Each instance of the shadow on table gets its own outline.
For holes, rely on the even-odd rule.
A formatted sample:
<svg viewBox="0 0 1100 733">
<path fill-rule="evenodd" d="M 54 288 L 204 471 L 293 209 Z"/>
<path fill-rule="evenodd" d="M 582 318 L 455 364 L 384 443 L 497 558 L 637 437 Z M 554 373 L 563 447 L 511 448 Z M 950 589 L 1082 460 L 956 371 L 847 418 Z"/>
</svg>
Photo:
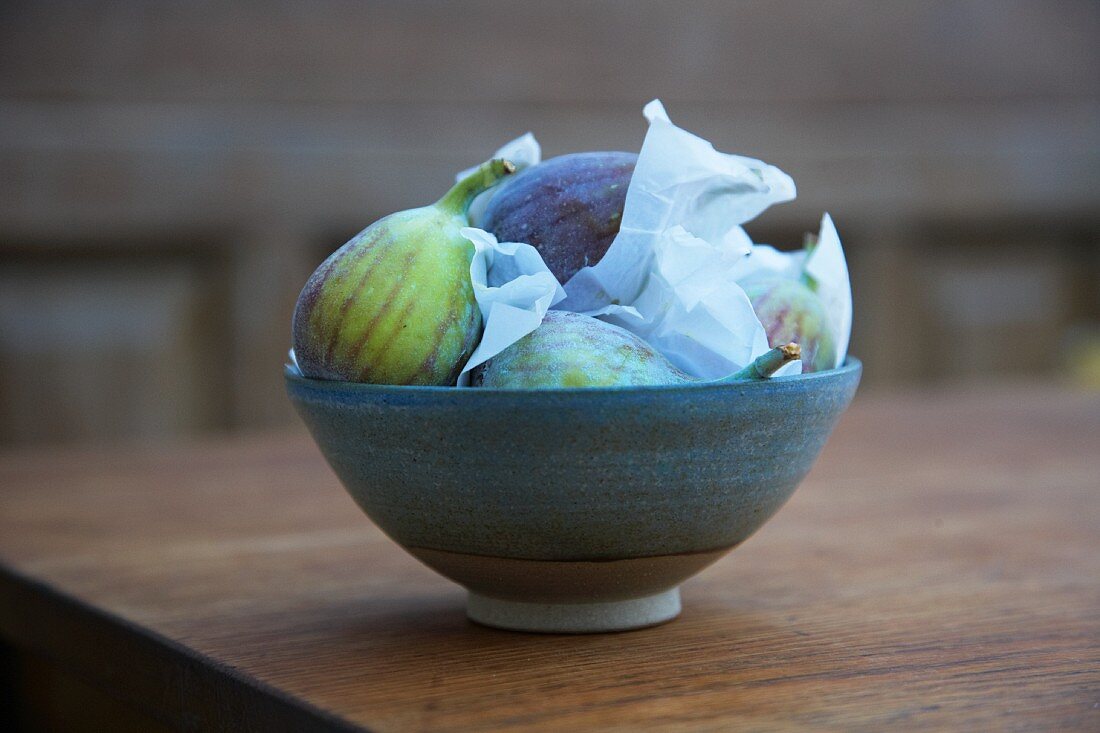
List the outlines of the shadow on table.
<svg viewBox="0 0 1100 733">
<path fill-rule="evenodd" d="M 704 705 L 713 713 L 716 707 L 735 715 L 752 711 L 752 716 L 790 715 L 792 710 L 759 710 L 774 704 L 775 697 L 754 700 L 754 688 L 810 677 L 850 676 L 857 670 L 837 669 L 838 649 L 834 642 L 803 630 L 795 617 L 742 609 L 720 600 L 686 597 L 683 615 L 661 626 L 627 632 L 587 635 L 549 635 L 512 632 L 484 627 L 465 619 L 463 592 L 449 589 L 401 598 L 360 600 L 343 605 L 312 638 L 327 663 L 328 682 L 314 680 L 312 687 L 334 697 L 326 702 L 340 709 L 361 708 L 364 722 L 451 726 L 478 725 L 559 726 L 568 724 L 570 715 L 605 708 L 623 713 L 628 700 L 631 720 L 651 723 L 648 700 L 659 704 L 659 715 L 689 717 L 694 706 Z M 408 720 L 409 710 L 419 711 L 417 720 Z M 616 719 L 623 726 L 631 721 Z"/>
</svg>

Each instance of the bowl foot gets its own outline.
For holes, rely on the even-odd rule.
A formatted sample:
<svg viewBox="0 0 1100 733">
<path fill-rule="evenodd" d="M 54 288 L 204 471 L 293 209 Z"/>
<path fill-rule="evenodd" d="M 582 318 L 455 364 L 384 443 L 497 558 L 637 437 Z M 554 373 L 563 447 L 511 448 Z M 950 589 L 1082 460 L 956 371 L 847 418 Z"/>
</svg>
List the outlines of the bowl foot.
<svg viewBox="0 0 1100 733">
<path fill-rule="evenodd" d="M 619 601 L 583 603 L 539 603 L 502 600 L 482 595 L 471 591 L 468 598 L 467 615 L 471 620 L 489 626 L 510 630 L 547 633 L 593 633 L 619 631 L 647 627 L 668 621 L 679 615 L 681 608 L 679 588 L 674 588 L 649 596 Z"/>
</svg>

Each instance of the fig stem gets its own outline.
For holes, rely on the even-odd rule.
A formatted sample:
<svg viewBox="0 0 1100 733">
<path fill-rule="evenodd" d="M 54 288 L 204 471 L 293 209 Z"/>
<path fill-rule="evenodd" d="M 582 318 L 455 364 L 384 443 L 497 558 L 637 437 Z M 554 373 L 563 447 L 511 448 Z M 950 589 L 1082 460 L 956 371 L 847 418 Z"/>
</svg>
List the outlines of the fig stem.
<svg viewBox="0 0 1100 733">
<path fill-rule="evenodd" d="M 514 164 L 502 158 L 496 158 L 484 163 L 468 176 L 460 180 L 436 203 L 437 207 L 450 211 L 456 214 L 465 214 L 473 201 L 479 194 L 492 187 L 504 177 L 515 172 L 516 168 Z"/>
<path fill-rule="evenodd" d="M 798 344 L 793 342 L 773 348 L 737 372 L 718 381 L 723 382 L 732 382 L 750 380 L 760 380 L 768 378 L 784 365 L 790 362 L 801 358 L 801 350 Z"/>
</svg>

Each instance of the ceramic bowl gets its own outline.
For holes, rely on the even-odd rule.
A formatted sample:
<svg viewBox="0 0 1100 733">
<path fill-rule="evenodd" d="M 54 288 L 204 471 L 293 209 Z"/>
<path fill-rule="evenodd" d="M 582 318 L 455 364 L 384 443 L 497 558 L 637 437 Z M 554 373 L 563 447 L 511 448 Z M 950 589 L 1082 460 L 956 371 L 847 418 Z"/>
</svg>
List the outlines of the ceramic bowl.
<svg viewBox="0 0 1100 733">
<path fill-rule="evenodd" d="M 649 626 L 675 617 L 680 612 L 679 584 L 740 544 L 780 508 L 805 476 L 855 392 L 861 373 L 860 361 L 850 358 L 842 368 L 805 375 L 731 384 L 528 391 L 384 386 L 307 379 L 288 368 L 285 379 L 289 396 L 337 476 L 363 511 L 392 539 L 425 564 L 469 590 L 468 615 L 475 621 L 502 628 L 547 632 L 598 632 Z"/>
</svg>

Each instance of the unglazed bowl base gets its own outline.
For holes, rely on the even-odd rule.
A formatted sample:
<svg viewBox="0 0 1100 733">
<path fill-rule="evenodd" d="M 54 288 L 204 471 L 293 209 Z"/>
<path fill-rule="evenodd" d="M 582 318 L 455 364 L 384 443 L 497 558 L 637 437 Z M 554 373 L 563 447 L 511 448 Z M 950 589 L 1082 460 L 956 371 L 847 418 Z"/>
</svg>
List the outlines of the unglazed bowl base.
<svg viewBox="0 0 1100 733">
<path fill-rule="evenodd" d="M 659 593 L 639 598 L 606 602 L 576 603 L 538 603 L 497 599 L 471 591 L 468 598 L 467 615 L 471 620 L 484 625 L 508 630 L 545 633 L 594 633 L 631 630 L 656 625 L 670 620 L 679 615 L 681 608 L 679 588 L 673 588 Z"/>
</svg>

